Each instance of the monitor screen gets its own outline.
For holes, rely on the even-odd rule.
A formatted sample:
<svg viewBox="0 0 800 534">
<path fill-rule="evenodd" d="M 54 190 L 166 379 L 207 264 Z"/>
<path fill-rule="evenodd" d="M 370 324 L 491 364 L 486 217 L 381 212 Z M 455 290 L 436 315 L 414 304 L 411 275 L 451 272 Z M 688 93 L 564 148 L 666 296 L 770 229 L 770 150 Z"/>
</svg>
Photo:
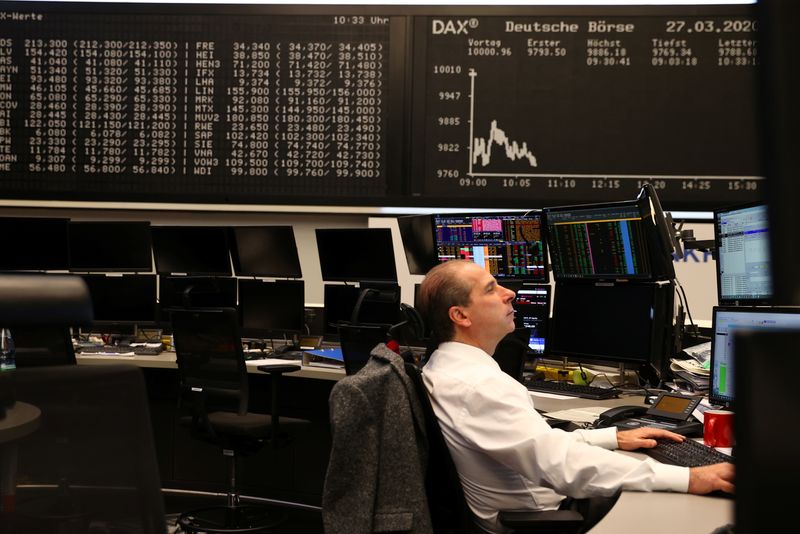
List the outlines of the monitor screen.
<svg viewBox="0 0 800 534">
<path fill-rule="evenodd" d="M 525 214 L 492 214 L 434 215 L 437 256 L 439 262 L 444 262 L 454 259 L 463 259 L 472 261 L 482 266 L 499 280 L 510 279 L 544 282 L 549 280 L 546 259 L 545 243 L 543 237 L 541 212 Z"/>
<path fill-rule="evenodd" d="M 152 230 L 153 250 L 157 273 L 173 273 L 224 275 L 230 275 L 231 271 L 226 227 L 205 227 L 153 226 Z"/>
<path fill-rule="evenodd" d="M 141 222 L 132 221 L 124 222 L 116 221 L 112 222 L 108 221 L 79 222 L 71 221 L 69 225 L 70 271 L 129 271 L 152 272 L 152 264 L 150 223 L 145 221 Z"/>
<path fill-rule="evenodd" d="M 242 334 L 247 337 L 269 337 L 275 334 L 288 333 L 305 333 L 304 313 L 305 297 L 303 281 L 283 281 L 267 282 L 259 280 L 251 280 L 241 279 L 239 283 L 239 300 Z"/>
<path fill-rule="evenodd" d="M 523 285 L 516 293 L 516 298 L 513 304 L 515 311 L 515 323 L 517 328 L 527 328 L 530 333 L 527 343 L 531 351 L 538 356 L 545 354 L 546 350 L 547 329 L 550 312 L 550 285 Z"/>
<path fill-rule="evenodd" d="M 93 305 L 95 323 L 152 323 L 156 321 L 156 275 L 126 275 L 122 276 L 82 275 L 87 285 Z"/>
<path fill-rule="evenodd" d="M 769 304 L 772 297 L 772 282 L 770 266 L 769 229 L 767 207 L 764 203 L 717 210 L 714 213 L 714 224 L 717 258 L 716 262 L 718 297 L 720 305 L 758 304 Z"/>
<path fill-rule="evenodd" d="M 398 217 L 397 221 L 410 275 L 425 275 L 433 267 L 438 264 L 435 227 L 432 215 L 411 215 Z"/>
<path fill-rule="evenodd" d="M 159 279 L 159 301 L 161 309 L 179 307 L 228 307 L 232 308 L 236 306 L 237 294 L 236 279 L 223 277 L 174 277 L 161 275 Z"/>
<path fill-rule="evenodd" d="M 0 234 L 3 240 L 3 252 L 0 256 L 0 270 L 6 271 L 27 270 L 67 270 L 69 265 L 68 224 L 69 220 L 64 218 L 22 218 L 0 217 Z"/>
<path fill-rule="evenodd" d="M 711 343 L 709 403 L 717 405 L 733 406 L 735 399 L 734 385 L 736 381 L 734 363 L 733 331 L 800 330 L 800 308 L 766 308 L 744 307 L 714 307 L 712 323 L 713 335 Z"/>
<path fill-rule="evenodd" d="M 550 254 L 555 280 L 580 279 L 651 279 L 652 273 L 648 249 L 647 232 L 639 200 L 614 203 L 545 208 Z"/>
<path fill-rule="evenodd" d="M 289 226 L 243 226 L 231 228 L 231 251 L 235 275 L 287 278 L 301 278 L 302 274 L 293 227 Z"/>
<path fill-rule="evenodd" d="M 626 362 L 646 363 L 662 357 L 661 346 L 657 341 L 659 329 L 672 327 L 671 317 L 665 315 L 660 305 L 657 284 L 564 283 L 556 285 L 548 342 L 549 355 L 566 356 L 577 361 Z"/>
<path fill-rule="evenodd" d="M 391 230 L 387 228 L 361 228 L 357 229 L 316 229 L 316 239 L 323 281 L 357 281 L 370 280 L 397 281 L 397 275 Z"/>
<path fill-rule="evenodd" d="M 323 314 L 324 322 L 324 333 L 329 339 L 338 336 L 338 331 L 335 324 L 343 321 L 349 322 L 359 294 L 359 288 L 352 285 L 324 284 L 324 310 Z"/>
</svg>

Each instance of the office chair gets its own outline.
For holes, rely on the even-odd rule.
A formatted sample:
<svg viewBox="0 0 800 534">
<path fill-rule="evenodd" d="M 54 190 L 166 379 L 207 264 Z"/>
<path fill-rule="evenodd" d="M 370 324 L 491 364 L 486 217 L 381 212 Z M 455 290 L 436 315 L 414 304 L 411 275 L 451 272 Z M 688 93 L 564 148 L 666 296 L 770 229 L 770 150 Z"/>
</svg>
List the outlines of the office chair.
<svg viewBox="0 0 800 534">
<path fill-rule="evenodd" d="M 162 494 L 145 384 L 141 370 L 130 365 L 105 365 L 101 366 L 66 366 L 19 369 L 5 374 L 18 405 L 24 403 L 39 409 L 41 413 L 38 428 L 14 442 L 17 447 L 15 510 L 0 517 L 0 531 L 9 532 L 95 533 L 100 534 L 127 533 L 164 534 L 166 527 Z"/>
<path fill-rule="evenodd" d="M 11 329 L 15 350 L 16 368 L 37 367 L 59 365 L 76 365 L 76 359 L 69 326 L 21 326 Z"/>
<path fill-rule="evenodd" d="M 356 374 L 367 362 L 374 347 L 380 343 L 386 342 L 391 325 L 385 324 L 358 324 L 338 323 L 337 327 L 340 339 L 340 344 L 344 361 L 346 375 Z"/>
<path fill-rule="evenodd" d="M 428 469 L 426 476 L 426 490 L 434 531 L 438 534 L 457 534 L 483 532 L 473 523 L 472 515 L 465 498 L 459 477 L 424 385 L 420 368 L 407 362 L 404 367 L 414 387 L 414 392 L 418 398 L 424 414 L 425 426 L 429 446 Z M 579 532 L 584 520 L 580 513 L 571 510 L 539 511 L 500 511 L 499 518 L 501 524 L 519 534 L 569 534 Z"/>
<path fill-rule="evenodd" d="M 242 506 L 236 483 L 238 457 L 254 453 L 267 444 L 275 448 L 289 442 L 283 429 L 306 425 L 307 421 L 283 417 L 279 418 L 277 387 L 280 374 L 300 370 L 300 365 L 285 364 L 259 366 L 259 370 L 272 374 L 272 397 L 271 416 L 248 412 L 249 381 L 242 347 L 236 310 L 231 308 L 195 308 L 172 310 L 172 326 L 182 392 L 182 404 L 191 410 L 191 416 L 185 417 L 183 421 L 191 427 L 193 437 L 220 446 L 228 462 L 228 475 L 227 504 L 185 512 L 179 516 L 178 523 L 185 532 L 231 533 L 260 532 L 271 529 L 282 521 L 283 516 L 260 506 Z"/>
<path fill-rule="evenodd" d="M 528 349 L 528 341 L 530 334 L 530 328 L 521 327 L 506 335 L 497 346 L 495 351 L 492 357 L 496 360 L 502 371 L 511 376 L 518 381 L 522 383 L 523 373 L 523 369 Z"/>
</svg>

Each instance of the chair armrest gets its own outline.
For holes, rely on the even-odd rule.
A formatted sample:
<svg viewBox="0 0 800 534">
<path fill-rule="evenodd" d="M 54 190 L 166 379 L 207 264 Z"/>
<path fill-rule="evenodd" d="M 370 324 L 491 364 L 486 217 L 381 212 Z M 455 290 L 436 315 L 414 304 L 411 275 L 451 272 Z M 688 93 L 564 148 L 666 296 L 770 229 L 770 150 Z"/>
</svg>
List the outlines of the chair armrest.
<svg viewBox="0 0 800 534">
<path fill-rule="evenodd" d="M 265 364 L 257 366 L 258 370 L 266 373 L 279 375 L 283 373 L 288 373 L 298 371 L 301 369 L 301 366 L 294 364 Z"/>
<path fill-rule="evenodd" d="M 580 512 L 570 510 L 535 511 L 525 510 L 500 510 L 498 517 L 501 524 L 514 530 L 524 532 L 528 530 L 539 533 L 567 533 L 578 532 L 583 523 L 584 519 Z"/>
</svg>

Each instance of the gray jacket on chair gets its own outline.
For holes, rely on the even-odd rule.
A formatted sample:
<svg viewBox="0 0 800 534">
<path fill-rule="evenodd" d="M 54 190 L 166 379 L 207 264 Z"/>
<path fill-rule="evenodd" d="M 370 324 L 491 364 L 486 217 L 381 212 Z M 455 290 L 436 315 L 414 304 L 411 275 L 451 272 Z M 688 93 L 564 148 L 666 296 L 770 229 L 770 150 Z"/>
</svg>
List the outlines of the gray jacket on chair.
<svg viewBox="0 0 800 534">
<path fill-rule="evenodd" d="M 374 349 L 366 366 L 356 374 L 344 378 L 334 386 L 329 400 L 333 441 L 322 499 L 322 515 L 326 534 L 353 534 L 379 532 L 431 533 L 432 529 L 425 491 L 425 477 L 428 453 L 422 409 L 414 392 L 413 385 L 405 372 L 403 359 L 381 343 Z"/>
</svg>

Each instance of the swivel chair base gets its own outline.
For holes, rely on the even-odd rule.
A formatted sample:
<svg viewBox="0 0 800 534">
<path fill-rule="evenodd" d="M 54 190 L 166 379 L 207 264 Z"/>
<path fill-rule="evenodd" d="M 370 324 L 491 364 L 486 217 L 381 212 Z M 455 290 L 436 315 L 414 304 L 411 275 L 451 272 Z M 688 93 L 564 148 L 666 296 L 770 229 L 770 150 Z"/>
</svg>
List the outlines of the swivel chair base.
<svg viewBox="0 0 800 534">
<path fill-rule="evenodd" d="M 177 523 L 183 532 L 188 534 L 199 532 L 213 534 L 238 534 L 268 532 L 281 523 L 286 519 L 286 513 L 272 510 L 262 506 L 237 506 L 233 507 L 221 506 L 215 506 L 185 512 L 179 516 Z"/>
</svg>

